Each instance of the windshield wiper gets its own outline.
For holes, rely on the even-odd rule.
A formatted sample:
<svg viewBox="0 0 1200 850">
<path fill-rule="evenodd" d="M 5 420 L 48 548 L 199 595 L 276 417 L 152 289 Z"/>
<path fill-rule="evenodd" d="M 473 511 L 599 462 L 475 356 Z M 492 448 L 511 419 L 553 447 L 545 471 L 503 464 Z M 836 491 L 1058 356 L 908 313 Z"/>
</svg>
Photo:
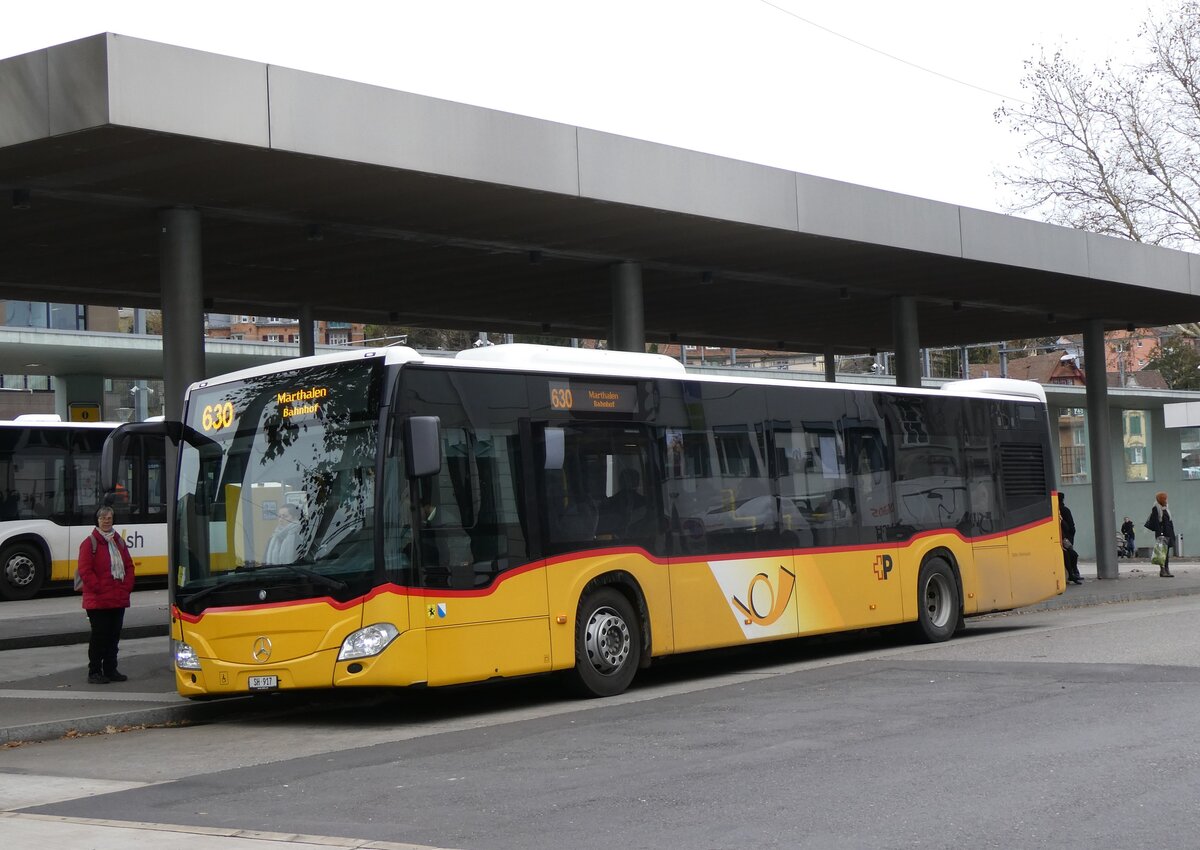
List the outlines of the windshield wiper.
<svg viewBox="0 0 1200 850">
<path fill-rule="evenodd" d="M 249 561 L 236 566 L 233 572 L 250 572 L 279 567 L 289 570 L 309 578 L 320 585 L 338 591 L 344 590 L 349 586 L 344 582 L 331 578 L 308 568 L 295 564 L 268 564 Z"/>
<path fill-rule="evenodd" d="M 178 600 L 181 605 L 186 605 L 190 606 L 202 598 L 208 595 L 223 585 L 218 582 L 196 591 L 184 598 Z"/>
</svg>

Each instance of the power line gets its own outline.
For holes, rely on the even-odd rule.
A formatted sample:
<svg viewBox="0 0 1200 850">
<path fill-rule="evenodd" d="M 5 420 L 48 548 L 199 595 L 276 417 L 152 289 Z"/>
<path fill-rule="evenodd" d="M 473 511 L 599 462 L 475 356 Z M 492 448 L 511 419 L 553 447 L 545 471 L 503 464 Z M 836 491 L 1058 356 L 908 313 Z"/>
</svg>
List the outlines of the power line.
<svg viewBox="0 0 1200 850">
<path fill-rule="evenodd" d="M 858 47 L 868 50 L 891 60 L 908 66 L 917 70 L 940 78 L 955 84 L 967 87 L 1000 98 L 1020 102 L 1028 105 L 1027 101 L 980 86 L 974 84 L 915 63 L 840 33 L 804 17 L 770 0 L 759 1 L 802 22 L 851 43 Z"/>
</svg>

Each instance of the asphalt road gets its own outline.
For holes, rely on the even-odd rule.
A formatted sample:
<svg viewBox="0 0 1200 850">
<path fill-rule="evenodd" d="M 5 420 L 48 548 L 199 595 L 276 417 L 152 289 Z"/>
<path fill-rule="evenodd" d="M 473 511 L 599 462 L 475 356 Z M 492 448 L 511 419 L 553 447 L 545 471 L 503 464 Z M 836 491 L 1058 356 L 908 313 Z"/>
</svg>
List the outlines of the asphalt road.
<svg viewBox="0 0 1200 850">
<path fill-rule="evenodd" d="M 387 847 L 492 848 L 895 848 L 1121 848 L 1189 846 L 1200 779 L 1200 738 L 1194 721 L 1200 683 L 1200 595 L 984 618 L 948 645 L 911 646 L 894 635 L 836 643 L 789 643 L 747 651 L 703 654 L 655 667 L 621 698 L 591 701 L 565 700 L 552 679 L 357 699 L 306 698 L 219 723 L 60 740 L 0 750 L 0 786 L 12 814 L 0 817 L 0 831 L 24 846 L 40 842 L 69 848 L 162 846 L 164 824 L 179 848 Z"/>
</svg>

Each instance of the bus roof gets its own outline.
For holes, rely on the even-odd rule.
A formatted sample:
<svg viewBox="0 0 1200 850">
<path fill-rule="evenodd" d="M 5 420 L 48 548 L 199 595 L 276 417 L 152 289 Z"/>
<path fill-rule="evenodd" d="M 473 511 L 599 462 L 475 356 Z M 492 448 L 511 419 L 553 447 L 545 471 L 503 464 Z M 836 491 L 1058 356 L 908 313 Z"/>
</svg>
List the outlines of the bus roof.
<svg viewBox="0 0 1200 850">
<path fill-rule="evenodd" d="M 684 365 L 673 358 L 660 354 L 516 343 L 473 348 L 458 352 L 454 359 L 460 363 L 476 363 L 524 370 L 582 372 L 610 375 L 634 374 L 640 376 L 670 377 L 681 378 L 687 375 Z"/>
<path fill-rule="evenodd" d="M 513 343 L 483 346 L 458 352 L 454 357 L 427 357 L 407 346 L 358 349 L 293 359 L 257 366 L 194 383 L 188 391 L 222 383 L 328 364 L 382 358 L 387 365 L 420 364 L 450 368 L 581 374 L 612 377 L 685 379 L 716 383 L 799 386 L 802 382 L 754 374 L 750 369 L 745 376 L 705 375 L 688 372 L 678 360 L 661 354 Z M 852 390 L 864 392 L 897 392 L 920 395 L 955 395 L 1029 400 L 1046 404 L 1044 388 L 1032 381 L 998 378 L 982 378 L 947 382 L 942 388 L 914 388 L 889 385 L 875 386 L 817 381 L 803 382 L 803 386 L 821 390 Z"/>
</svg>

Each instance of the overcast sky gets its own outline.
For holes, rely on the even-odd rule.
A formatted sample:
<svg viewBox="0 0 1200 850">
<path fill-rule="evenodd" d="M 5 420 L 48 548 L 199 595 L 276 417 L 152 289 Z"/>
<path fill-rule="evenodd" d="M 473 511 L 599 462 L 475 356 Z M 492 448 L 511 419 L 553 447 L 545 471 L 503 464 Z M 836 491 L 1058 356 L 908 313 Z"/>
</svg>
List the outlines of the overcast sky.
<svg viewBox="0 0 1200 850">
<path fill-rule="evenodd" d="M 0 58 L 107 31 L 336 76 L 727 156 L 982 209 L 1004 210 L 1005 196 L 992 171 L 1015 162 L 1018 141 L 992 118 L 1002 101 L 1020 99 L 1024 61 L 1060 45 L 1088 64 L 1112 57 L 1125 62 L 1135 55 L 1136 33 L 1147 12 L 1176 5 L 1174 0 L 1015 0 L 993 5 L 961 0 L 537 0 L 341 0 L 337 2 L 229 0 L 45 0 L 5 3 L 5 25 L 0 28 Z"/>
</svg>

